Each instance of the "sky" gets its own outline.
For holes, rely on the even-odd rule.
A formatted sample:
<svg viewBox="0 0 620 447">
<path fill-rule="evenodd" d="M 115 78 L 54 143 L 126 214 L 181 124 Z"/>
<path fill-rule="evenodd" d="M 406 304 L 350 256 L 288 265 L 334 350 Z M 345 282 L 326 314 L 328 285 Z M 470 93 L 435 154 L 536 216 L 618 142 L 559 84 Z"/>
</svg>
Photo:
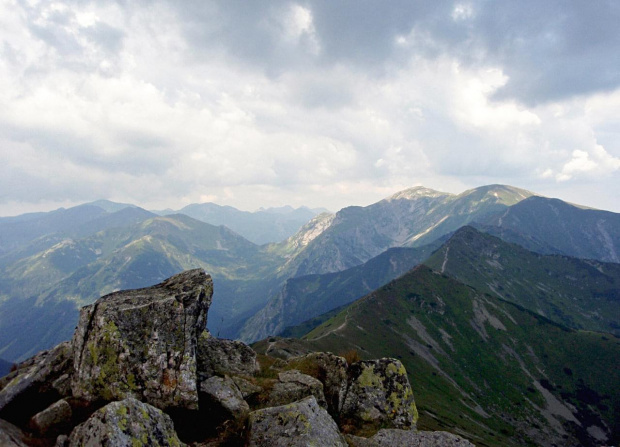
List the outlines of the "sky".
<svg viewBox="0 0 620 447">
<path fill-rule="evenodd" d="M 408 187 L 421 185 L 454 194 L 484 184 L 507 184 L 582 205 L 620 212 L 620 4 L 617 0 L 426 1 L 314 0 L 303 1 L 211 0 L 60 1 L 0 0 L 0 215 L 5 216 L 104 199 L 132 203 L 150 209 L 178 209 L 190 203 L 214 202 L 247 210 L 281 205 L 324 207 L 334 211 L 349 205 L 368 205 Z"/>
</svg>

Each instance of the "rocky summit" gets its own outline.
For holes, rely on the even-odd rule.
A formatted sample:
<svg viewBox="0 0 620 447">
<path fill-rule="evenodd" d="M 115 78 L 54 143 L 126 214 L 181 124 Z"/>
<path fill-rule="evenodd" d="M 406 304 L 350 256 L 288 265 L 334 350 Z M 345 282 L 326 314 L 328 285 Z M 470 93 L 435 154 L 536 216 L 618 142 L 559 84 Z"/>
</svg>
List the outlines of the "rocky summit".
<svg viewBox="0 0 620 447">
<path fill-rule="evenodd" d="M 386 358 L 349 364 L 345 358 L 329 353 L 310 353 L 285 359 L 256 354 L 250 347 L 239 342 L 214 338 L 205 329 L 213 288 L 211 277 L 198 268 L 176 275 L 153 287 L 112 293 L 83 308 L 72 340 L 22 362 L 0 381 L 0 445 L 5 446 L 195 446 L 304 446 L 391 445 L 468 446 L 469 441 L 451 434 L 440 432 L 417 432 L 416 427 L 417 413 L 412 390 L 403 365 L 398 360 Z"/>
</svg>

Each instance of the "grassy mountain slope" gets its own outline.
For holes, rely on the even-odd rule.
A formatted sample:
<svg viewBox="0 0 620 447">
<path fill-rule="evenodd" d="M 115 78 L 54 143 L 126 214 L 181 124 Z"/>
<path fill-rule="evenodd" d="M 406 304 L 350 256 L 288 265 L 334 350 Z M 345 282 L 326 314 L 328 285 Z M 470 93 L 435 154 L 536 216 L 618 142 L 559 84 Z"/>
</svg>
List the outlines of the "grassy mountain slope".
<svg viewBox="0 0 620 447">
<path fill-rule="evenodd" d="M 608 332 L 620 335 L 620 264 L 607 263 L 560 256 L 541 255 L 528 251 L 517 245 L 507 243 L 495 237 L 481 233 L 470 227 L 464 227 L 458 231 L 436 252 L 427 260 L 425 264 L 479 290 L 518 304 L 551 320 L 572 328 Z"/>
<path fill-rule="evenodd" d="M 424 260 L 439 244 L 417 248 L 398 248 L 390 249 L 362 265 L 339 272 L 320 275 L 311 275 L 288 279 L 280 292 L 269 303 L 246 322 L 240 333 L 240 339 L 251 342 L 271 335 L 277 335 L 288 326 L 292 326 L 330 311 L 335 308 L 349 303 L 363 296 L 406 272 Z"/>
<path fill-rule="evenodd" d="M 610 335 L 570 330 L 520 307 L 474 289 L 424 266 L 420 266 L 349 306 L 339 314 L 304 337 L 314 349 L 341 352 L 356 348 L 366 358 L 388 356 L 400 358 L 409 373 L 420 415 L 419 427 L 423 429 L 442 429 L 464 435 L 480 446 L 543 445 L 560 445 L 564 446 L 612 444 L 620 441 L 620 371 L 617 367 L 620 350 L 620 340 Z"/>
</svg>

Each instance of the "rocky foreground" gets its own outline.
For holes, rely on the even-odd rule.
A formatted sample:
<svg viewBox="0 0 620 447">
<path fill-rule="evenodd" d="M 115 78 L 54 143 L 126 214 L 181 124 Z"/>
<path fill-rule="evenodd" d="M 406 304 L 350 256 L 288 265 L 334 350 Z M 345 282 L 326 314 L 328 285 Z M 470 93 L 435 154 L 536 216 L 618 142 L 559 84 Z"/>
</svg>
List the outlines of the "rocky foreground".
<svg viewBox="0 0 620 447">
<path fill-rule="evenodd" d="M 0 380 L 0 446 L 245 446 L 470 446 L 469 442 L 452 434 L 441 432 L 418 432 L 415 428 L 417 414 L 412 391 L 404 366 L 395 358 L 348 363 L 345 358 L 329 353 L 312 353 L 285 360 L 266 355 L 258 355 L 249 347 L 239 342 L 214 338 L 205 329 L 213 288 L 211 277 L 199 269 L 179 274 L 154 287 L 113 293 L 82 309 L 73 339 L 41 353 L 18 365 L 14 371 Z"/>
</svg>

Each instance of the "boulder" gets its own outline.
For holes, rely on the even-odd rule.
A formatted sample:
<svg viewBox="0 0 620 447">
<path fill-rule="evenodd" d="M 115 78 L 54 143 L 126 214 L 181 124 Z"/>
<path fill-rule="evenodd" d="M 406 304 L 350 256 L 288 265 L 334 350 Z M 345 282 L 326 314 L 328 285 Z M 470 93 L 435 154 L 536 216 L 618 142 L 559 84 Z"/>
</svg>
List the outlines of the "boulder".
<svg viewBox="0 0 620 447">
<path fill-rule="evenodd" d="M 249 436 L 248 447 L 294 447 L 319 446 L 346 447 L 347 443 L 341 435 L 335 422 L 327 412 L 318 405 L 314 395 L 288 405 L 266 408 L 252 412 L 249 417 Z"/>
<path fill-rule="evenodd" d="M 282 405 L 297 401 L 309 396 L 314 396 L 318 404 L 326 409 L 327 405 L 323 390 L 323 386 L 321 382 L 313 377 L 302 373 L 297 370 L 291 370 L 282 372 L 278 374 L 278 381 L 274 384 L 269 396 L 268 402 L 270 406 Z"/>
<path fill-rule="evenodd" d="M 66 400 L 61 399 L 49 407 L 33 416 L 30 422 L 30 426 L 38 432 L 44 434 L 66 426 L 71 422 L 72 414 L 72 410 L 70 405 Z"/>
<path fill-rule="evenodd" d="M 262 391 L 261 387 L 252 383 L 250 381 L 238 376 L 234 376 L 230 379 L 232 379 L 239 389 L 242 395 L 245 400 L 258 394 Z"/>
<path fill-rule="evenodd" d="M 391 428 L 400 428 L 409 429 L 414 427 L 417 420 L 417 412 L 411 387 L 404 367 L 401 362 L 395 359 L 384 358 L 378 360 L 362 361 L 354 363 L 348 368 L 348 388 L 341 412 L 341 417 Z"/>
<path fill-rule="evenodd" d="M 12 424 L 7 421 L 0 419 L 0 446 L 5 447 L 28 447 L 24 442 L 25 437 L 23 432 L 19 428 Z"/>
<path fill-rule="evenodd" d="M 323 385 L 323 390 L 327 404 L 327 408 L 329 413 L 334 416 L 340 414 L 346 393 L 347 387 L 347 371 L 348 367 L 347 362 L 344 357 L 338 356 L 331 353 L 319 352 L 314 352 L 301 357 L 294 358 L 289 360 L 289 365 L 295 366 L 304 367 L 303 371 L 319 380 Z"/>
<path fill-rule="evenodd" d="M 18 365 L 17 369 L 0 380 L 0 417 L 18 425 L 25 424 L 31 416 L 44 409 L 61 398 L 70 396 L 71 392 L 70 386 L 70 376 L 73 371 L 73 360 L 71 347 L 69 342 L 65 342 L 48 351 L 42 351 L 35 356 Z"/>
<path fill-rule="evenodd" d="M 248 346 L 241 342 L 237 341 L 217 338 L 210 335 L 208 331 L 204 331 L 199 336 L 197 350 L 197 368 L 199 382 L 215 375 L 222 376 L 229 375 L 243 375 L 252 376 L 258 371 L 259 367 L 256 358 L 256 353 Z"/>
<path fill-rule="evenodd" d="M 143 446 L 170 446 L 177 447 L 183 445 L 176 434 L 171 418 L 160 410 L 150 405 L 131 398 L 110 403 L 96 412 L 85 422 L 77 426 L 72 432 L 69 438 L 69 447 L 95 446 L 110 447 Z"/>
<path fill-rule="evenodd" d="M 314 352 L 307 345 L 307 343 L 297 339 L 291 338 L 271 337 L 254 345 L 256 347 L 257 345 L 257 351 L 274 358 L 278 358 L 284 360 L 288 360 L 295 357 L 299 357 Z"/>
<path fill-rule="evenodd" d="M 198 397 L 196 375 L 196 352 L 198 335 L 204 331 L 213 290 L 211 278 L 201 268 L 178 274 L 153 287 L 112 293 L 81 309 L 79 321 L 72 343 L 75 361 L 72 388 L 74 396 L 91 401 L 100 400 L 108 401 L 134 397 L 161 408 L 198 409 Z"/>
<path fill-rule="evenodd" d="M 223 378 L 218 376 L 214 376 L 202 382 L 200 386 L 201 398 L 200 405 L 201 409 L 212 415 L 212 418 L 218 420 L 240 419 L 247 415 L 249 411 L 249 407 L 242 395 L 240 390 L 232 379 L 228 377 Z"/>
<path fill-rule="evenodd" d="M 438 431 L 434 432 L 418 432 L 414 430 L 388 429 L 381 429 L 378 433 L 368 439 L 360 437 L 347 435 L 346 439 L 351 447 L 390 447 L 397 446 L 420 447 L 474 447 L 474 444 L 465 439 L 451 433 Z"/>
</svg>

